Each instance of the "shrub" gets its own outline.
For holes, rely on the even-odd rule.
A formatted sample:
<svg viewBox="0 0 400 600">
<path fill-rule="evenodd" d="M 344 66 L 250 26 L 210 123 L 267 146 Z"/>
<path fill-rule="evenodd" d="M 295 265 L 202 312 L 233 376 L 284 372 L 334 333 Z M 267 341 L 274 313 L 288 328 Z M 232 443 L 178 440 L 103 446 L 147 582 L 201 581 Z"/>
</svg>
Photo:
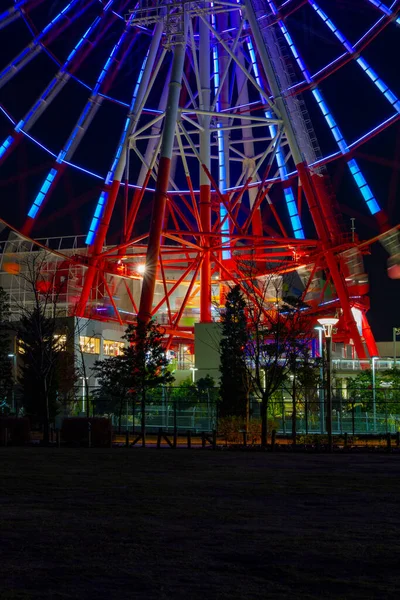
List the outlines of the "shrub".
<svg viewBox="0 0 400 600">
<path fill-rule="evenodd" d="M 108 447 L 110 444 L 110 438 L 112 434 L 112 427 L 111 420 L 107 418 L 97 418 L 74 417 L 64 419 L 62 424 L 61 435 L 64 442 L 68 444 L 87 446 L 88 444 L 89 423 L 91 430 L 91 445 L 97 447 Z"/>
<path fill-rule="evenodd" d="M 2 445 L 4 441 L 5 428 L 8 432 L 8 443 L 12 445 L 24 445 L 30 443 L 30 423 L 28 418 L 6 417 L 0 417 L 0 438 Z"/>
</svg>

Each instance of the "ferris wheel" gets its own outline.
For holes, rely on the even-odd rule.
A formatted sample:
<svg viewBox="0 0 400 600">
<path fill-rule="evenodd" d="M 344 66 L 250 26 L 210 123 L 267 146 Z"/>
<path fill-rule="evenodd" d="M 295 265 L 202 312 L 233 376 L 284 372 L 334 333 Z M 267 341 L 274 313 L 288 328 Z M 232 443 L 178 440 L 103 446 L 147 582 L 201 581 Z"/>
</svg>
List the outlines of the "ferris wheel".
<svg viewBox="0 0 400 600">
<path fill-rule="evenodd" d="M 205 0 L 192 2 L 156 0 L 18 0 L 0 15 L 0 34 L 5 42 L 4 64 L 0 65 L 0 102 L 3 136 L 0 140 L 0 162 L 3 181 L 15 183 L 18 199 L 16 208 L 4 185 L 0 217 L 26 240 L 66 234 L 74 222 L 84 237 L 62 263 L 74 265 L 74 313 L 122 322 L 137 315 L 143 320 L 162 314 L 169 336 L 192 337 L 194 320 L 212 321 L 212 301 L 227 282 L 243 286 L 240 264 L 256 264 L 258 274 L 297 272 L 304 283 L 303 298 L 313 312 L 341 309 L 340 331 L 343 340 L 352 339 L 360 359 L 378 352 L 366 318 L 368 284 L 363 265 L 363 246 L 346 225 L 341 206 L 330 176 L 330 165 L 341 163 L 346 189 L 356 210 L 376 221 L 378 237 L 389 254 L 388 276 L 400 278 L 400 243 L 397 228 L 390 224 L 380 198 L 356 152 L 396 123 L 400 115 L 400 85 L 383 58 L 399 47 L 400 1 L 358 0 L 331 3 L 326 0 Z M 25 166 L 15 158 L 17 147 L 24 148 Z M 112 310 L 106 313 L 103 298 L 107 297 Z M 131 303 L 128 309 L 121 290 Z"/>
</svg>

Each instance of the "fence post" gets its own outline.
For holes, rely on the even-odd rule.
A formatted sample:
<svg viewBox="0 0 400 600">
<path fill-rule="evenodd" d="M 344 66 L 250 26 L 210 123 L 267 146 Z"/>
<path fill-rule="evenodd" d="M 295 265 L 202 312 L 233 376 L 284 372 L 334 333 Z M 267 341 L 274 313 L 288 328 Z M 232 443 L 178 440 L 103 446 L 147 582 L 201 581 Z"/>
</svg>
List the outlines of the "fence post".
<svg viewBox="0 0 400 600">
<path fill-rule="evenodd" d="M 202 448 L 205 448 L 206 443 L 205 436 L 205 432 L 203 431 L 201 432 Z"/>
<path fill-rule="evenodd" d="M 274 429 L 272 430 L 271 441 L 271 449 L 273 453 L 275 451 L 276 439 L 276 430 Z"/>
<path fill-rule="evenodd" d="M 141 408 L 141 435 L 142 437 L 141 442 L 141 446 L 144 447 L 146 446 L 146 416 L 145 412 L 146 408 L 145 393 L 143 389 L 142 391 Z"/>
<path fill-rule="evenodd" d="M 387 433 L 387 451 L 390 452 L 391 452 L 391 434 L 389 433 Z"/>
<path fill-rule="evenodd" d="M 245 430 L 244 429 L 242 433 L 243 435 L 243 444 L 246 448 L 247 446 L 247 431 Z"/>
<path fill-rule="evenodd" d="M 56 429 L 56 445 L 59 449 L 61 446 L 60 430 Z"/>
<path fill-rule="evenodd" d="M 8 445 L 8 428 L 5 428 L 4 431 L 4 447 L 7 447 Z"/>
<path fill-rule="evenodd" d="M 344 448 L 347 449 L 348 447 L 348 434 L 346 431 L 344 434 Z"/>
<path fill-rule="evenodd" d="M 173 443 L 173 448 L 176 448 L 177 446 L 177 410 L 176 401 L 175 399 L 174 406 L 174 433 L 173 438 L 174 436 Z"/>
<path fill-rule="evenodd" d="M 355 435 L 355 409 L 354 400 L 352 400 L 352 432 L 353 438 Z"/>
<path fill-rule="evenodd" d="M 307 393 L 306 391 L 305 398 L 305 430 L 307 436 L 308 434 L 308 402 Z"/>
<path fill-rule="evenodd" d="M 91 448 L 91 424 L 89 420 L 88 425 L 88 448 Z"/>
<path fill-rule="evenodd" d="M 400 431 L 397 431 L 396 434 L 396 446 L 399 447 L 400 447 Z"/>
<path fill-rule="evenodd" d="M 113 432 L 111 428 L 109 436 L 109 440 L 110 448 L 114 447 L 113 446 Z"/>
<path fill-rule="evenodd" d="M 53 426 L 50 426 L 50 442 L 53 443 L 54 441 L 54 430 Z"/>
<path fill-rule="evenodd" d="M 217 433 L 215 429 L 212 432 L 212 446 L 213 450 L 216 450 L 216 433 Z"/>
<path fill-rule="evenodd" d="M 187 432 L 187 447 L 190 448 L 191 448 L 191 432 L 189 429 Z"/>
<path fill-rule="evenodd" d="M 126 431 L 125 440 L 125 446 L 128 447 L 129 447 L 129 441 L 130 443 L 129 434 L 129 430 L 127 427 Z"/>
</svg>

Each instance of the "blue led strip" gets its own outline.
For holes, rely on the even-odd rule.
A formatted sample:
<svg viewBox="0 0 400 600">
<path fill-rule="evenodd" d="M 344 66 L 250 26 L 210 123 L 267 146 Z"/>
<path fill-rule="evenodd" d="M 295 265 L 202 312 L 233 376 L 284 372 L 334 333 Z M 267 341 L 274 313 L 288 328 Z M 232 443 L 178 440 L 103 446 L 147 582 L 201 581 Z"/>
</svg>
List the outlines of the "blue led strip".
<svg viewBox="0 0 400 600">
<path fill-rule="evenodd" d="M 58 172 L 54 167 L 49 173 L 46 178 L 35 200 L 28 213 L 29 218 L 35 218 L 40 207 L 46 195 L 54 181 Z"/>
<path fill-rule="evenodd" d="M 3 70 L 0 74 L 0 88 L 4 85 L 38 54 L 40 53 L 43 47 L 41 43 L 44 37 L 52 31 L 63 17 L 68 18 L 67 15 L 81 0 L 71 0 L 60 13 L 49 22 L 35 39 L 21 51 L 19 55 L 12 60 Z M 86 6 L 82 8 L 79 14 L 93 3 L 93 2 L 88 2 Z M 69 18 L 70 23 L 75 19 Z"/>
<path fill-rule="evenodd" d="M 398 98 L 369 65 L 365 59 L 361 57 L 356 58 L 357 63 L 368 76 L 383 95 L 390 103 L 397 112 L 400 113 L 400 102 Z M 350 54 L 357 53 L 355 49 L 333 22 L 319 6 L 312 0 L 308 0 L 310 4 L 314 9 L 322 20 L 329 28 L 344 47 Z"/>
<path fill-rule="evenodd" d="M 13 136 L 9 135 L 0 147 L 0 159 L 4 156 L 7 151 L 11 146 L 14 140 Z"/>
<path fill-rule="evenodd" d="M 305 236 L 297 206 L 292 189 L 289 186 L 284 188 L 284 196 L 293 232 L 295 239 L 305 239 Z M 258 85 L 262 88 L 262 82 L 256 59 L 254 48 L 251 38 L 247 36 L 246 40 L 252 65 L 253 72 Z M 279 144 L 276 154 L 276 159 L 281 179 L 284 181 L 288 179 L 288 175 L 283 153 Z M 276 137 L 277 133 L 277 129 L 276 125 L 272 124 L 268 126 L 272 139 Z M 272 114 L 268 109 L 265 113 L 265 118 L 272 118 Z M 261 98 L 261 102 L 265 102 L 265 98 Z"/>
<path fill-rule="evenodd" d="M 218 183 L 221 193 L 224 194 L 227 188 L 225 156 L 225 146 L 224 133 L 221 129 L 221 124 L 218 120 L 217 125 L 218 162 Z M 221 240 L 222 246 L 229 246 L 230 240 L 230 225 L 228 216 L 228 212 L 224 204 L 221 202 L 219 207 L 221 227 Z M 217 44 L 213 45 L 213 74 L 214 94 L 216 97 L 219 93 L 220 83 L 220 68 Z M 222 250 L 222 258 L 226 260 L 231 258 L 231 250 Z M 211 15 L 211 23 L 213 28 L 216 29 L 216 17 L 213 12 Z M 221 108 L 221 103 L 218 95 L 216 106 L 216 113 L 220 112 Z"/>
<path fill-rule="evenodd" d="M 315 85 L 311 90 L 314 97 L 342 154 L 348 153 L 349 149 L 343 135 L 326 103 L 323 98 L 321 91 Z M 361 172 L 355 160 L 348 162 L 350 172 L 365 201 L 371 213 L 374 214 L 380 210 L 378 203 Z M 310 74 L 299 54 L 291 37 L 282 21 L 278 19 L 278 24 L 295 59 L 307 83 L 312 83 L 312 79 Z M 273 13 L 277 14 L 273 0 L 268 0 L 270 6 Z M 337 31 L 332 23 L 331 31 Z"/>
<path fill-rule="evenodd" d="M 21 120 L 17 124 L 14 129 L 17 134 L 20 132 L 28 132 L 51 103 L 58 95 L 70 78 L 68 71 L 73 61 L 88 39 L 94 31 L 101 21 L 101 17 L 96 17 L 93 22 L 78 42 L 70 53 L 65 62 L 55 76 L 50 82 L 42 94 Z M 17 138 L 10 135 L 0 147 L 0 160 L 5 157 L 6 151 L 10 151 Z M 108 4 L 103 10 L 103 15 L 107 10 L 113 4 L 114 0 L 110 0 Z"/>
<path fill-rule="evenodd" d="M 128 32 L 128 23 L 118 41 L 112 49 L 111 53 L 101 71 L 93 91 L 86 104 L 72 132 L 63 148 L 58 155 L 56 159 L 57 165 L 61 165 L 64 161 L 69 161 L 72 157 L 81 140 L 94 117 L 101 105 L 103 98 L 99 98 L 99 92 L 102 84 Z M 55 182 L 55 175 L 59 170 L 59 166 L 55 166 L 46 178 L 33 204 L 28 213 L 29 217 L 34 218 L 42 204 L 51 190 L 52 186 Z"/>
<path fill-rule="evenodd" d="M 1 29 L 21 16 L 21 11 L 20 13 L 19 9 L 30 0 L 20 0 L 19 2 L 15 2 L 13 6 L 12 6 L 4 12 L 0 14 L 0 29 Z"/>
<path fill-rule="evenodd" d="M 368 0 L 368 1 L 384 14 L 387 16 L 391 16 L 393 15 L 393 11 L 382 2 L 379 0 Z M 398 24 L 400 24 L 400 18 L 396 18 L 395 21 Z"/>
<path fill-rule="evenodd" d="M 142 65 L 134 91 L 128 117 L 126 118 L 123 130 L 111 168 L 106 176 L 105 183 L 108 186 L 113 182 L 115 173 L 129 130 L 141 80 L 142 80 L 149 54 L 150 48 L 147 52 Z M 97 229 L 99 225 L 108 196 L 108 191 L 104 190 L 100 194 L 96 207 L 87 236 L 85 242 L 88 246 L 93 243 Z M 136 13 L 132 12 L 126 27 L 126 31 L 127 31 Z"/>
</svg>

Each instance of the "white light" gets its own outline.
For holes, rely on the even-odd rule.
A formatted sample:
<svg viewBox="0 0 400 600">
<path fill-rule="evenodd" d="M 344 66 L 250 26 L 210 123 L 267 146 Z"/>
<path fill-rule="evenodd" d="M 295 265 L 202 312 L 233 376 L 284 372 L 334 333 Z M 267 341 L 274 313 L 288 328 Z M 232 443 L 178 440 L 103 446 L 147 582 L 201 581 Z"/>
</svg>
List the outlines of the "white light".
<svg viewBox="0 0 400 600">
<path fill-rule="evenodd" d="M 325 317 L 327 318 L 322 318 L 318 319 L 318 323 L 324 327 L 325 326 L 332 326 L 336 325 L 339 319 L 332 317 Z"/>
<path fill-rule="evenodd" d="M 338 323 L 339 319 L 334 317 L 324 317 L 326 318 L 322 318 L 318 319 L 318 323 L 323 327 L 325 335 L 326 338 L 330 338 L 332 335 L 332 330 L 334 326 Z"/>
<path fill-rule="evenodd" d="M 145 270 L 145 264 L 139 264 L 137 267 L 137 272 L 140 274 L 144 274 Z"/>
<path fill-rule="evenodd" d="M 12 354 L 8 354 L 8 356 L 9 358 L 13 358 L 15 355 L 11 353 Z"/>
</svg>

